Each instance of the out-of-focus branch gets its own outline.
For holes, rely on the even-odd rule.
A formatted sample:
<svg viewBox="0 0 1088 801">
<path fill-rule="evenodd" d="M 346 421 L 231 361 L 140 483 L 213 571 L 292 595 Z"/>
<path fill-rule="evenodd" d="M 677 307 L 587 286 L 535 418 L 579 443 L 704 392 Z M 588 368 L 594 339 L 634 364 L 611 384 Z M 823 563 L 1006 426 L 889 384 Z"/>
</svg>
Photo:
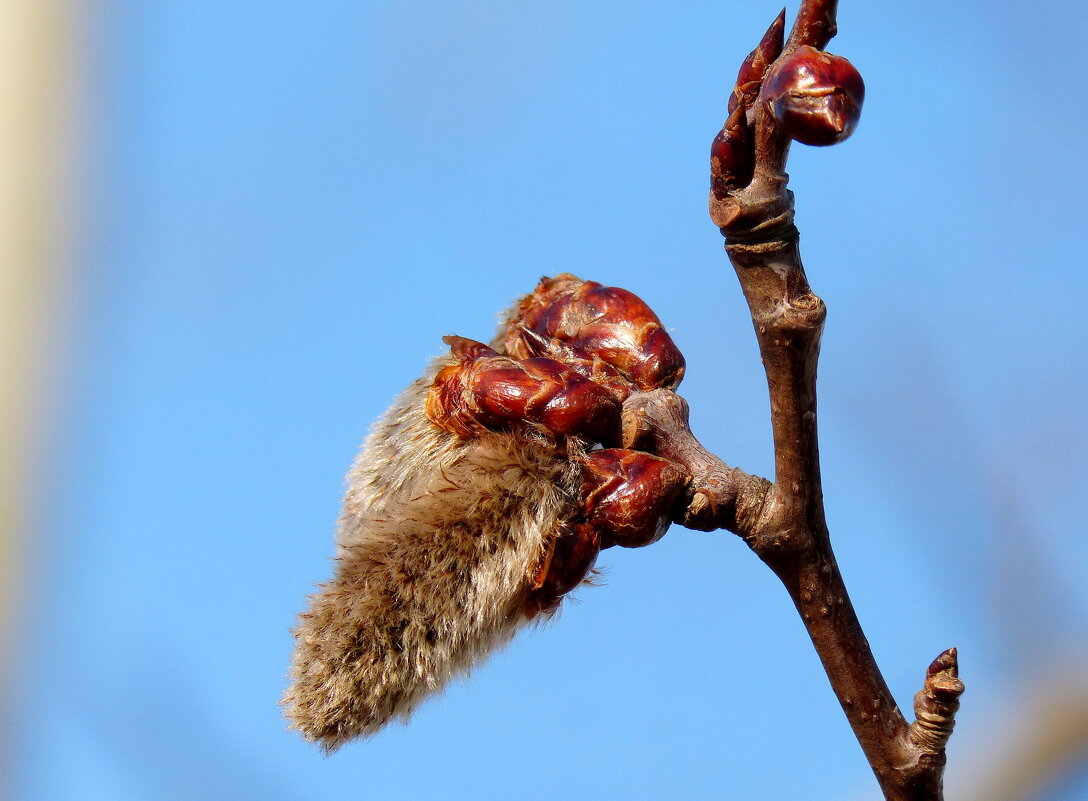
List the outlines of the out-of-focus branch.
<svg viewBox="0 0 1088 801">
<path fill-rule="evenodd" d="M 1006 709 L 1006 723 L 995 727 L 985 742 L 977 743 L 962 769 L 958 771 L 957 797 L 965 801 L 1021 801 L 1025 799 L 1045 797 L 1047 789 L 1083 769 L 1088 753 L 1088 666 L 1082 654 L 1057 654 L 1036 665 L 1029 676 L 1018 677 L 1014 687 L 1021 693 Z"/>
<path fill-rule="evenodd" d="M 50 379 L 62 285 L 60 280 L 67 242 L 65 192 L 70 189 L 70 152 L 73 121 L 77 12 L 76 3 L 11 0 L 0 5 L 0 665 L 8 665 L 21 592 L 26 588 L 24 562 L 33 514 L 28 501 L 33 495 L 32 481 L 38 468 L 45 393 Z M 0 670 L 0 722 L 6 723 L 5 707 L 16 688 L 8 685 L 10 671 Z M 0 797 L 7 797 L 4 739 L 12 734 L 0 725 Z"/>
</svg>

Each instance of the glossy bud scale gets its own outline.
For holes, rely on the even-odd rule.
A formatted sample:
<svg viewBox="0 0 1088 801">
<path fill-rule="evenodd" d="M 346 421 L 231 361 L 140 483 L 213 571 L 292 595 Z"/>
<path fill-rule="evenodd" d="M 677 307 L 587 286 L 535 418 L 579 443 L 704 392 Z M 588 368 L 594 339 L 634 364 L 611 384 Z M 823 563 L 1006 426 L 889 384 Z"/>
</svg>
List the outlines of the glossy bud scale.
<svg viewBox="0 0 1088 801">
<path fill-rule="evenodd" d="M 767 73 L 760 96 L 760 101 L 767 104 L 772 114 L 792 138 L 804 144 L 824 146 L 842 142 L 851 135 L 857 126 L 864 98 L 864 84 L 860 74 L 847 59 L 803 45 L 776 62 Z"/>
<path fill-rule="evenodd" d="M 763 78 L 768 68 L 781 53 L 784 42 L 785 9 L 783 9 L 772 23 L 755 49 L 750 52 L 739 69 L 734 90 L 728 105 L 728 111 L 730 115 L 741 105 L 750 107 L 758 93 Z"/>
<path fill-rule="evenodd" d="M 592 525 L 581 523 L 560 526 L 550 543 L 536 572 L 532 589 L 526 602 L 526 613 L 531 617 L 540 612 L 550 611 L 557 607 L 562 597 L 582 583 L 592 569 L 600 550 L 600 534 Z"/>
<path fill-rule="evenodd" d="M 602 545 L 619 545 L 625 547 L 642 547 L 658 541 L 670 524 L 670 509 L 690 477 L 684 468 L 674 462 L 642 452 L 622 449 L 603 449 L 590 452 L 583 463 L 583 501 L 589 522 L 602 531 Z"/>
<path fill-rule="evenodd" d="M 520 357 L 538 355 L 560 358 L 566 363 L 588 365 L 595 360 L 639 389 L 674 388 L 682 381 L 685 365 L 684 358 L 652 310 L 635 294 L 617 287 L 606 287 L 596 282 L 581 280 L 569 274 L 562 274 L 554 278 L 544 278 L 534 292 L 522 301 L 508 327 L 506 349 L 509 354 Z M 549 340 L 553 341 L 557 350 L 550 350 Z"/>
<path fill-rule="evenodd" d="M 731 191 L 746 184 L 751 180 L 754 169 L 754 154 L 750 133 L 744 121 L 745 110 L 744 106 L 737 106 L 721 130 L 712 142 L 711 151 L 711 187 L 716 198 L 722 199 Z"/>
<path fill-rule="evenodd" d="M 601 441 L 614 433 L 620 413 L 619 403 L 609 391 L 560 363 L 548 358 L 513 359 L 500 355 L 484 344 L 459 337 L 446 337 L 459 361 L 440 370 L 427 397 L 426 414 L 434 424 L 463 438 L 470 438 L 486 431 L 502 431 L 528 423 L 541 425 L 557 434 L 577 436 L 589 442 Z"/>
</svg>

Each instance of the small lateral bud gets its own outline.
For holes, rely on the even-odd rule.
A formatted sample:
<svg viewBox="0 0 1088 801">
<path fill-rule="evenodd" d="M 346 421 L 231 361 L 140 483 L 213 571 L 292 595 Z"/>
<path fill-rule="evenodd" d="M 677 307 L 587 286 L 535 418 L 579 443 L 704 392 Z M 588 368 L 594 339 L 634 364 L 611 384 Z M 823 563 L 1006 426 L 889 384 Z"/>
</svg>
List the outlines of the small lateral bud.
<svg viewBox="0 0 1088 801">
<path fill-rule="evenodd" d="M 915 746 L 943 756 L 944 749 L 955 725 L 955 716 L 960 704 L 959 698 L 964 691 L 964 685 L 959 676 L 958 656 L 956 648 L 950 648 L 938 656 L 926 670 L 926 677 L 922 690 L 915 695 L 914 704 L 916 719 L 908 728 L 908 737 Z"/>
<path fill-rule="evenodd" d="M 712 142 L 710 158 L 711 168 L 711 189 L 718 200 L 725 198 L 728 193 L 746 185 L 751 181 L 754 171 L 754 151 L 750 133 L 745 120 L 746 108 L 742 104 L 733 110 L 722 129 Z"/>
<path fill-rule="evenodd" d="M 864 85 L 861 75 L 847 59 L 803 45 L 776 62 L 767 73 L 759 99 L 767 104 L 771 113 L 793 139 L 804 144 L 824 146 L 842 142 L 852 134 L 858 123 L 864 98 Z"/>
<path fill-rule="evenodd" d="M 734 91 L 729 102 L 728 111 L 731 115 L 739 105 L 751 106 L 759 90 L 760 84 L 769 66 L 780 55 L 784 41 L 785 9 L 783 9 L 768 28 L 758 45 L 747 56 L 739 69 Z"/>
<path fill-rule="evenodd" d="M 931 678 L 942 672 L 947 674 L 952 677 L 958 677 L 958 654 L 957 649 L 953 647 L 945 650 L 935 659 L 931 663 L 928 667 L 926 673 L 927 679 Z"/>
<path fill-rule="evenodd" d="M 956 648 L 950 648 L 938 656 L 927 669 L 924 690 L 935 699 L 946 703 L 959 697 L 964 691 L 964 684 L 959 678 L 958 654 Z"/>
<path fill-rule="evenodd" d="M 549 545 L 537 570 L 530 599 L 529 612 L 547 611 L 557 605 L 560 598 L 583 582 L 594 564 L 600 549 L 600 535 L 592 525 L 582 523 L 563 525 L 558 529 Z"/>
</svg>

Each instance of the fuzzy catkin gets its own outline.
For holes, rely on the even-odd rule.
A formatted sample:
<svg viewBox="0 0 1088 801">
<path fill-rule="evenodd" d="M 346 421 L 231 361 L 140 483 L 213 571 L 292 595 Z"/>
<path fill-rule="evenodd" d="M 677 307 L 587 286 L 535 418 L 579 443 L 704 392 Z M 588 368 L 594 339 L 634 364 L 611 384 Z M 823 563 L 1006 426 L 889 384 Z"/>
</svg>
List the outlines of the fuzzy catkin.
<svg viewBox="0 0 1088 801">
<path fill-rule="evenodd" d="M 525 619 L 522 609 L 547 538 L 575 510 L 579 477 L 574 454 L 560 455 L 553 444 L 527 433 L 491 433 L 466 441 L 435 427 L 424 414 L 425 399 L 436 372 L 453 361 L 444 356 L 411 385 L 375 425 L 348 475 L 348 488 L 338 526 L 334 575 L 310 599 L 294 630 L 296 645 L 283 704 L 292 728 L 331 751 L 354 737 L 372 735 L 393 719 L 407 720 L 419 702 L 510 639 Z"/>
</svg>

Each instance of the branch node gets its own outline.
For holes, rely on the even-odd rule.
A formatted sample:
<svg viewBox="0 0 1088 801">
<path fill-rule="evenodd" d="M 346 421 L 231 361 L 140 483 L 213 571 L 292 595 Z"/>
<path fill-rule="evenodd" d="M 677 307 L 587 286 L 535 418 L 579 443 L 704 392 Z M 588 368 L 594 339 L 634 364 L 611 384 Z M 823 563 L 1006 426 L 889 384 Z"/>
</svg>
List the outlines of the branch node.
<svg viewBox="0 0 1088 801">
<path fill-rule="evenodd" d="M 763 516 L 772 485 L 765 479 L 730 466 L 706 450 L 693 435 L 688 424 L 688 405 L 684 399 L 670 390 L 657 389 L 652 391 L 632 393 L 625 402 L 622 414 L 622 443 L 624 447 L 640 450 L 671 460 L 683 466 L 692 476 L 692 481 L 673 509 L 673 520 L 690 529 L 708 531 L 723 528 L 748 538 Z"/>
</svg>

